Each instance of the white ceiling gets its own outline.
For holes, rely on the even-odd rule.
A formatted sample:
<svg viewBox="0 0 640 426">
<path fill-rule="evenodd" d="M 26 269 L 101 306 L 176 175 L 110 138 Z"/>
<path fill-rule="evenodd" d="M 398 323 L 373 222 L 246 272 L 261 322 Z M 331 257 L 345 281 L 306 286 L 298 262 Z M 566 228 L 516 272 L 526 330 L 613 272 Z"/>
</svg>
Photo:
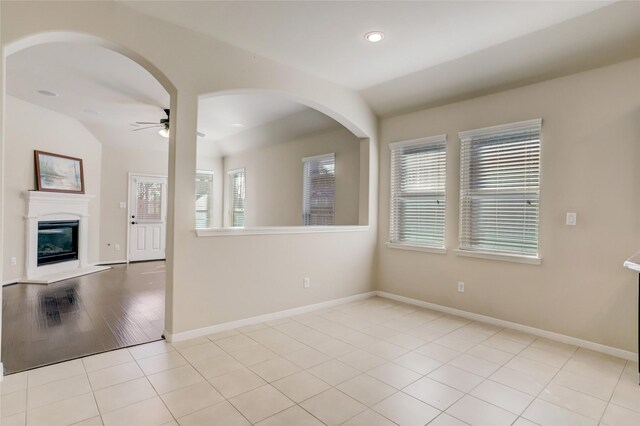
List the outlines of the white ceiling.
<svg viewBox="0 0 640 426">
<path fill-rule="evenodd" d="M 377 114 L 386 115 L 479 95 L 640 56 L 640 2 L 535 2 L 171 2 L 124 2 L 142 12 L 203 33 L 358 90 Z M 51 43 L 26 49 L 7 57 L 7 93 L 24 100 L 71 116 L 79 120 L 103 143 L 114 143 L 146 149 L 167 149 L 167 142 L 154 129 L 135 131 L 131 124 L 137 121 L 160 121 L 169 103 L 169 95 L 151 75 L 136 63 L 112 51 L 92 45 L 64 43 Z M 205 98 L 200 100 L 199 129 L 207 135 L 198 142 L 205 152 L 229 153 L 247 144 L 237 134 L 264 127 L 266 123 L 283 123 L 287 117 L 299 116 L 312 132 L 327 126 L 326 116 L 284 99 L 256 94 Z M 367 43 L 362 36 L 373 29 L 385 31 L 386 38 L 378 44 Z M 43 89 L 58 93 L 59 97 L 45 97 L 36 92 Z M 290 122 L 292 135 L 300 136 L 301 127 Z M 244 128 L 231 127 L 238 122 L 244 124 Z"/>
<path fill-rule="evenodd" d="M 250 1 L 121 1 L 127 6 L 148 15 L 213 37 L 258 54 L 359 91 L 377 114 L 384 116 L 419 107 L 447 102 L 559 76 L 640 56 L 640 2 L 582 1 L 308 1 L 301 2 Z M 364 34 L 374 29 L 386 34 L 382 42 L 375 44 L 364 41 Z"/>
<path fill-rule="evenodd" d="M 608 3 L 593 1 L 529 2 L 375 1 L 353 2 L 304 1 L 300 2 L 244 1 L 187 2 L 183 1 L 132 1 L 124 3 L 141 12 L 208 35 L 285 64 L 293 66 L 331 81 L 359 90 L 461 57 L 567 20 L 599 8 Z M 387 35 L 382 42 L 373 45 L 364 39 L 365 32 L 381 30 Z"/>
<path fill-rule="evenodd" d="M 387 116 L 470 98 L 563 76 L 635 58 L 640 57 L 640 1 L 617 3 L 542 30 L 481 50 L 460 58 L 385 82 L 361 91 L 363 97 L 380 116 Z"/>
<path fill-rule="evenodd" d="M 271 95 L 257 93 L 253 94 L 240 94 L 205 97 L 198 100 L 198 129 L 207 135 L 205 139 L 220 140 L 241 132 L 307 109 L 304 105 Z M 244 127 L 236 127 L 232 124 L 242 124 Z"/>
<path fill-rule="evenodd" d="M 317 132 L 339 125 L 336 121 L 320 112 L 299 103 L 271 94 L 258 92 L 249 94 L 234 94 L 205 97 L 200 98 L 198 104 L 198 129 L 206 135 L 198 140 L 198 155 L 213 156 L 226 156 L 268 144 L 272 144 L 294 139 L 303 135 Z M 242 123 L 243 127 L 237 127 L 233 125 Z"/>
<path fill-rule="evenodd" d="M 263 122 L 255 125 L 248 126 L 240 131 L 227 131 L 221 139 L 205 138 L 200 138 L 198 142 L 198 154 L 203 156 L 222 157 L 235 154 L 264 146 L 295 140 L 308 135 L 342 127 L 337 121 L 314 109 L 305 107 L 299 104 L 274 97 L 270 95 L 257 95 L 244 97 L 248 101 L 262 97 L 265 107 L 264 113 L 255 110 L 255 104 L 250 107 L 257 113 L 254 123 Z M 274 110 L 269 107 L 271 104 L 279 106 L 282 114 L 278 116 Z M 231 96 L 224 96 L 229 103 L 238 105 L 239 100 L 230 100 Z M 273 120 L 266 121 L 264 116 L 268 116 Z M 284 114 L 285 111 L 296 111 L 290 114 Z M 224 102 L 219 103 L 222 111 Z M 221 125 L 219 129 L 225 129 Z M 221 131 L 216 135 L 222 135 Z"/>
<path fill-rule="evenodd" d="M 50 43 L 19 51 L 7 59 L 7 90 L 9 94 L 26 101 L 75 118 L 88 128 L 101 143 L 122 145 L 142 149 L 166 150 L 168 146 L 167 140 L 159 135 L 156 129 L 135 130 L 146 126 L 133 126 L 137 121 L 156 122 L 166 117 L 163 109 L 169 107 L 169 95 L 159 83 L 145 70 L 136 63 L 120 54 L 97 46 L 73 43 Z M 223 155 L 244 150 L 261 143 L 258 139 L 253 142 L 244 138 L 231 138 L 259 127 L 264 131 L 268 123 L 274 122 L 274 126 L 286 117 L 302 115 L 303 119 L 291 124 L 289 132 L 276 132 L 281 140 L 317 131 L 338 124 L 326 116 L 301 104 L 272 95 L 256 93 L 219 96 L 202 98 L 199 102 L 198 130 L 204 133 L 205 137 L 199 139 L 200 153 L 206 155 Z M 57 97 L 42 96 L 38 90 L 46 90 L 58 93 Z M 245 127 L 233 127 L 240 122 Z M 224 143 L 215 141 L 228 140 Z"/>
<path fill-rule="evenodd" d="M 157 81 L 138 64 L 122 55 L 101 47 L 76 43 L 53 43 L 35 46 L 18 52 L 9 56 L 6 63 L 6 87 L 9 94 L 26 101 L 67 115 L 79 120 L 103 143 L 120 144 L 145 149 L 167 149 L 167 141 L 152 129 L 133 132 L 131 124 L 137 121 L 158 121 L 165 116 L 163 109 L 169 107 L 169 95 Z M 57 93 L 57 97 L 42 96 L 37 90 L 47 90 Z"/>
</svg>

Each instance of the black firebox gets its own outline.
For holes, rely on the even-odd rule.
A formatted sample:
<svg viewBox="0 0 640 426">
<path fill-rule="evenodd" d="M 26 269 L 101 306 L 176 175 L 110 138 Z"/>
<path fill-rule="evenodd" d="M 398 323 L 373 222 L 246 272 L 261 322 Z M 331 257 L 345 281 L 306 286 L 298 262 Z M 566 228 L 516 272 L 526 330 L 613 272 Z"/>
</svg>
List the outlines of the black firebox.
<svg viewBox="0 0 640 426">
<path fill-rule="evenodd" d="M 79 221 L 47 221 L 38 223 L 38 253 L 37 264 L 38 266 L 69 261 L 78 259 L 78 233 Z"/>
</svg>

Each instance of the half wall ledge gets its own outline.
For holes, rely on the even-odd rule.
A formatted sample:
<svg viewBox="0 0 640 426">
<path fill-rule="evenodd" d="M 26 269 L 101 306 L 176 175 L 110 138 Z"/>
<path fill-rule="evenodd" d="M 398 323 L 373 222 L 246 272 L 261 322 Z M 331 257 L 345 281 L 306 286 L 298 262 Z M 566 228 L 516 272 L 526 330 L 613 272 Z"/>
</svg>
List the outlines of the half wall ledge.
<svg viewBox="0 0 640 426">
<path fill-rule="evenodd" d="M 218 228 L 196 229 L 194 231 L 198 237 L 242 236 L 259 235 L 297 234 L 330 233 L 353 232 L 365 232 L 370 230 L 370 226 L 366 225 L 359 226 L 310 226 L 306 227 L 302 226 L 266 227 L 238 228 Z"/>
</svg>

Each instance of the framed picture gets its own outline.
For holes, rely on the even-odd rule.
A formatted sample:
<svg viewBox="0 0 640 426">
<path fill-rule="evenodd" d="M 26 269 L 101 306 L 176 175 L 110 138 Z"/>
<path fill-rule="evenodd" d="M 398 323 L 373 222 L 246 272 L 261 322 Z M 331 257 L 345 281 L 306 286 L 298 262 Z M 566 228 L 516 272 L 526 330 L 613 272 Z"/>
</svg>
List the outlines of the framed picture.
<svg viewBox="0 0 640 426">
<path fill-rule="evenodd" d="M 35 150 L 34 150 L 37 187 L 37 191 L 42 191 L 72 193 L 84 194 L 84 185 L 83 164 L 82 159 Z"/>
</svg>

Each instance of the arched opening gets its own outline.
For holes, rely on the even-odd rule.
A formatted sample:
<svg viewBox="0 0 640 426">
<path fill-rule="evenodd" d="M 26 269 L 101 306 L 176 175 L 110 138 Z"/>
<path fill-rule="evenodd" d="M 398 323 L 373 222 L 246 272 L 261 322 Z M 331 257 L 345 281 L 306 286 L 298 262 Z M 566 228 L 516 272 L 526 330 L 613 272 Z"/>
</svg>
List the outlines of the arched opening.
<svg viewBox="0 0 640 426">
<path fill-rule="evenodd" d="M 227 235 L 231 232 L 240 233 L 252 232 L 271 233 L 283 232 L 334 231 L 340 227 L 354 227 L 368 224 L 370 140 L 364 132 L 347 119 L 319 104 L 284 93 L 265 90 L 234 90 L 199 96 L 198 105 L 198 131 L 196 228 L 211 229 L 198 231 L 198 235 Z"/>
<path fill-rule="evenodd" d="M 163 73 L 135 52 L 102 39 L 82 34 L 57 32 L 35 35 L 15 42 L 5 48 L 4 172 L 3 188 L 5 216 L 2 241 L 9 260 L 3 267 L 2 284 L 17 284 L 4 287 L 4 296 L 2 361 L 8 373 L 160 339 L 165 329 L 170 329 L 163 313 L 170 308 L 171 277 L 165 273 L 165 263 L 170 268 L 172 263 L 171 236 L 173 208 L 169 194 L 172 188 L 169 164 L 175 137 L 172 133 L 160 135 L 169 125 L 167 112 L 177 90 Z M 71 256 L 45 263 L 42 259 L 59 251 Z M 71 223 L 71 232 L 61 226 Z"/>
</svg>

